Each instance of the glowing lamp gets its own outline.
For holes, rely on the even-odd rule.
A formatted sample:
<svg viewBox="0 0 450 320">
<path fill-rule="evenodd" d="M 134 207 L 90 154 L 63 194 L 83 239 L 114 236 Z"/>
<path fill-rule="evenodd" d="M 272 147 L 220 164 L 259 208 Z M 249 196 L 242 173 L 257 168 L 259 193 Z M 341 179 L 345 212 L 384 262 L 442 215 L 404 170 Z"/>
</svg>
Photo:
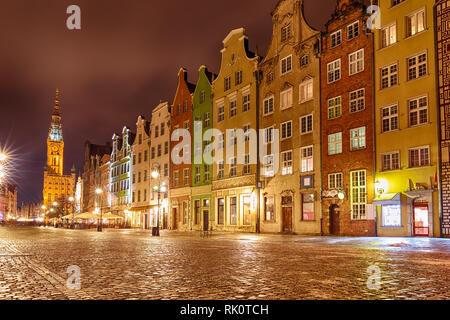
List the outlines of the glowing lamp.
<svg viewBox="0 0 450 320">
<path fill-rule="evenodd" d="M 342 191 L 338 193 L 338 198 L 341 200 L 343 200 L 345 197 L 344 191 L 343 193 Z"/>
<path fill-rule="evenodd" d="M 152 171 L 151 175 L 153 179 L 154 178 L 155 179 L 159 177 L 159 173 L 156 171 Z"/>
<path fill-rule="evenodd" d="M 381 195 L 387 192 L 389 187 L 389 184 L 387 180 L 385 179 L 377 179 L 375 183 L 375 192 L 379 195 Z"/>
</svg>

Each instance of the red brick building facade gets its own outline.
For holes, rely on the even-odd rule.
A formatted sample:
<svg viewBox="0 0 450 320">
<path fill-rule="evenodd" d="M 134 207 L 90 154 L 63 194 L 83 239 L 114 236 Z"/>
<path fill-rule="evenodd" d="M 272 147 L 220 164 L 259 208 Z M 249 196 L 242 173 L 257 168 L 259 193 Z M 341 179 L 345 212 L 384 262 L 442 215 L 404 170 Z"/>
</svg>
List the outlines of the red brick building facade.
<svg viewBox="0 0 450 320">
<path fill-rule="evenodd" d="M 361 1 L 347 0 L 339 0 L 335 11 L 327 25 L 327 31 L 323 34 L 321 64 L 321 88 L 322 92 L 321 103 L 322 145 L 322 230 L 324 234 L 355 236 L 375 236 L 375 214 L 372 202 L 374 195 L 374 175 L 375 171 L 373 81 L 373 35 L 366 27 L 367 16 L 365 7 Z"/>
<path fill-rule="evenodd" d="M 170 177 L 170 195 L 171 229 L 186 229 L 189 224 L 190 219 L 189 214 L 192 181 L 191 176 L 191 151 L 190 138 L 180 136 L 178 141 L 173 141 L 175 131 L 178 129 L 185 129 L 192 133 L 192 95 L 196 86 L 187 81 L 187 71 L 181 67 L 178 74 L 178 85 L 171 110 L 171 135 L 170 150 L 171 154 Z M 189 144 L 182 146 L 182 141 Z M 175 158 L 173 155 L 179 155 Z"/>
</svg>

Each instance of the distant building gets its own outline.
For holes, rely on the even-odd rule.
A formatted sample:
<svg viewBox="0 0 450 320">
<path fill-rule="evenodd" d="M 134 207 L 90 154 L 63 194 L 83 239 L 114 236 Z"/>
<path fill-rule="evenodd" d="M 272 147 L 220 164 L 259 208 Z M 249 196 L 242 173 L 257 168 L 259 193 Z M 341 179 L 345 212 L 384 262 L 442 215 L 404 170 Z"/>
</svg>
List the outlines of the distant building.
<svg viewBox="0 0 450 320">
<path fill-rule="evenodd" d="M 55 207 L 51 215 L 60 216 L 67 212 L 69 207 L 67 206 L 69 198 L 74 196 L 75 186 L 75 169 L 73 166 L 70 175 L 63 174 L 64 146 L 59 101 L 59 90 L 57 89 L 54 109 L 53 109 L 51 125 L 49 131 L 47 141 L 47 161 L 44 171 L 43 194 L 43 205 L 48 209 Z"/>
<path fill-rule="evenodd" d="M 0 184 L 0 220 L 15 220 L 18 218 L 17 201 L 17 197 L 18 193 L 17 186 L 8 184 Z"/>
<path fill-rule="evenodd" d="M 18 210 L 18 220 L 24 220 L 31 221 L 29 220 L 38 221 L 43 218 L 43 211 L 41 207 L 43 205 L 40 203 L 30 202 L 32 203 L 26 203 L 21 205 L 21 206 Z"/>
</svg>

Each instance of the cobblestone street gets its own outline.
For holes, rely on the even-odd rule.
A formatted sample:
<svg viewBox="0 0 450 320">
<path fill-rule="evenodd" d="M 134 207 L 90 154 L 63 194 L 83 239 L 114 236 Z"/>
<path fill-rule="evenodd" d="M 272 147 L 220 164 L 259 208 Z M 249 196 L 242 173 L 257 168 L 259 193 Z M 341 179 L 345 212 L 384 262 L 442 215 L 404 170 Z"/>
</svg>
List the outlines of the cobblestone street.
<svg viewBox="0 0 450 320">
<path fill-rule="evenodd" d="M 0 299 L 450 299 L 450 241 L 441 239 L 415 238 L 329 238 L 271 235 L 229 234 L 214 234 L 209 238 L 201 238 L 198 233 L 176 233 L 163 231 L 161 238 L 152 238 L 150 232 L 136 231 L 107 231 L 100 233 L 93 231 L 70 230 L 38 227 L 0 227 Z M 67 268 L 72 265 L 79 266 L 81 271 L 81 290 L 73 290 L 66 288 Z M 377 290 L 367 288 L 368 267 L 374 265 L 381 270 L 381 288 Z"/>
</svg>

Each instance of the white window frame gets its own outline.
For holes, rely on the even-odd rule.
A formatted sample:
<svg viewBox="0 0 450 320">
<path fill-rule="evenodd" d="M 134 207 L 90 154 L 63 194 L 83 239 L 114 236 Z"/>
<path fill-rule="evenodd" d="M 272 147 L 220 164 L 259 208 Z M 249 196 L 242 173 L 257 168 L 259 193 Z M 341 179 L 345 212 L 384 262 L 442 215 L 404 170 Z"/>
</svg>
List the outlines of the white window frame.
<svg viewBox="0 0 450 320">
<path fill-rule="evenodd" d="M 339 81 L 342 77 L 342 68 L 341 59 L 339 58 L 327 64 L 327 83 L 330 84 Z M 333 75 L 332 79 L 330 82 L 330 77 L 331 73 Z"/>
<path fill-rule="evenodd" d="M 342 98 L 341 96 L 337 96 L 330 99 L 328 99 L 327 104 L 328 108 L 327 109 L 327 119 L 330 120 L 338 118 L 342 116 Z M 334 117 L 330 117 L 330 110 L 333 110 Z M 338 116 L 337 110 L 339 110 L 339 114 Z"/>
<path fill-rule="evenodd" d="M 407 58 L 406 64 L 407 68 L 407 77 L 408 81 L 419 79 L 428 75 L 428 52 L 424 51 L 411 56 Z M 420 74 L 420 70 L 424 65 L 425 67 L 425 71 L 426 72 L 421 75 Z M 419 62 L 419 58 L 421 58 L 424 54 L 425 56 L 425 61 Z M 415 61 L 414 65 L 410 65 L 410 63 L 411 59 L 415 59 Z M 414 69 L 414 77 L 411 77 L 411 71 L 413 71 Z"/>
<path fill-rule="evenodd" d="M 282 171 L 282 175 L 292 175 L 293 173 L 293 151 L 291 150 L 287 151 L 285 151 L 281 153 Z"/>
<path fill-rule="evenodd" d="M 314 83 L 313 79 L 310 79 L 303 82 L 299 85 L 299 102 L 302 103 L 312 100 L 314 97 Z"/>
<path fill-rule="evenodd" d="M 342 30 L 340 29 L 330 34 L 330 47 L 333 48 L 334 48 L 342 44 Z"/>
<path fill-rule="evenodd" d="M 364 56 L 365 56 L 365 52 L 364 48 L 361 49 L 356 51 L 348 55 L 349 67 L 349 75 L 351 76 L 359 73 L 364 71 L 365 67 Z M 354 68 L 353 72 L 352 68 Z"/>
<path fill-rule="evenodd" d="M 274 175 L 274 156 L 273 154 L 269 154 L 269 155 L 264 156 L 263 163 L 263 175 L 266 177 L 273 177 Z"/>
<path fill-rule="evenodd" d="M 337 173 L 332 173 L 328 174 L 328 189 L 332 190 L 333 189 L 342 189 L 343 185 L 343 173 L 341 172 L 335 172 Z"/>
<path fill-rule="evenodd" d="M 274 126 L 272 126 L 270 127 L 264 128 L 264 144 L 266 145 L 272 143 L 274 136 Z M 267 132 L 270 131 L 269 133 Z"/>
<path fill-rule="evenodd" d="M 300 118 L 300 134 L 302 135 L 312 133 L 314 129 L 314 118 L 312 113 L 301 117 Z M 309 129 L 309 118 L 312 120 L 310 122 L 311 126 Z M 303 124 L 303 119 L 305 119 L 305 127 Z"/>
<path fill-rule="evenodd" d="M 385 153 L 381 154 L 381 171 L 388 171 L 399 170 L 401 165 L 400 158 L 400 151 L 395 151 L 393 152 Z M 393 155 L 397 155 L 397 166 L 399 167 L 394 167 Z M 389 164 L 386 168 L 385 163 L 385 157 L 389 158 L 388 159 Z"/>
<path fill-rule="evenodd" d="M 309 145 L 311 146 L 307 146 L 300 148 L 300 160 L 301 158 L 300 165 L 300 171 L 303 173 L 309 172 L 313 172 L 314 170 L 314 145 Z"/>
<path fill-rule="evenodd" d="M 264 99 L 263 104 L 263 115 L 266 116 L 274 113 L 274 96 L 267 97 L 269 98 Z M 267 105 L 267 111 L 269 112 L 266 112 L 266 103 Z"/>
<path fill-rule="evenodd" d="M 360 30 L 359 21 L 355 21 L 347 26 L 347 41 L 348 41 L 352 40 L 356 38 L 360 35 Z M 355 35 L 355 31 L 356 29 L 356 34 Z M 349 33 L 352 32 L 352 34 Z M 356 25 L 356 28 L 355 27 Z"/>
<path fill-rule="evenodd" d="M 382 90 L 390 88 L 399 84 L 399 76 L 398 63 L 396 62 L 389 65 L 380 68 L 380 90 Z M 387 86 L 382 85 L 384 84 L 383 80 L 387 80 Z M 393 67 L 395 67 L 395 71 L 392 70 Z M 394 83 L 393 79 L 394 77 L 395 81 Z"/>
<path fill-rule="evenodd" d="M 367 147 L 367 143 L 366 139 L 367 135 L 367 130 L 365 126 L 364 126 L 362 127 L 361 127 L 350 129 L 350 150 L 353 151 L 361 150 L 366 148 Z"/>
<path fill-rule="evenodd" d="M 429 123 L 429 100 L 427 95 L 423 95 L 423 96 L 416 97 L 408 100 L 407 104 L 408 110 L 408 123 L 409 127 L 414 127 L 424 125 Z M 413 124 L 411 122 L 411 114 L 416 114 L 417 123 Z M 426 121 L 421 120 L 421 113 L 422 111 L 426 111 Z M 417 108 L 413 110 L 411 110 L 411 103 L 414 102 L 417 104 Z M 420 106 L 422 99 L 425 99 L 426 103 L 426 106 Z"/>
<path fill-rule="evenodd" d="M 406 29 L 405 33 L 407 38 L 411 37 L 427 30 L 426 12 L 426 8 L 424 7 L 410 14 L 405 17 L 405 23 Z M 419 15 L 422 15 L 422 27 L 419 31 L 419 25 L 418 21 Z M 415 25 L 413 26 L 412 22 L 414 21 L 415 19 Z M 409 29 L 410 23 L 411 20 L 411 29 Z"/>
<path fill-rule="evenodd" d="M 396 22 L 387 25 L 381 28 L 380 33 L 380 48 L 386 48 L 397 43 L 397 26 Z"/>
<path fill-rule="evenodd" d="M 398 104 L 395 104 L 384 107 L 381 108 L 381 132 L 384 133 L 399 130 L 399 111 Z M 385 126 L 385 121 L 387 121 L 389 127 L 386 131 Z M 393 126 L 394 122 L 395 124 L 395 129 Z M 393 109 L 397 111 L 394 113 Z M 387 113 L 384 112 L 387 110 Z"/>
<path fill-rule="evenodd" d="M 291 87 L 287 89 L 280 92 L 280 110 L 282 110 L 290 108 L 293 106 L 293 88 Z"/>
<path fill-rule="evenodd" d="M 366 170 L 358 170 L 350 172 L 350 185 L 351 213 L 351 220 L 366 220 L 367 214 L 367 175 Z M 360 183 L 363 179 L 364 183 Z M 362 176 L 364 177 L 362 180 Z"/>
<path fill-rule="evenodd" d="M 342 154 L 343 150 L 342 141 L 342 132 L 336 132 L 336 133 L 328 135 L 328 155 L 333 155 Z M 334 146 L 333 150 L 335 151 L 333 152 L 331 152 L 331 146 Z M 330 141 L 330 138 L 334 138 L 333 141 Z M 338 139 L 339 137 L 339 141 Z"/>
<path fill-rule="evenodd" d="M 293 68 L 292 61 L 292 55 L 288 55 L 287 57 L 283 58 L 280 62 L 280 75 L 284 75 L 292 71 L 292 66 Z M 285 64 L 284 67 L 286 68 L 283 68 L 283 64 Z M 286 70 L 283 70 L 284 69 Z"/>
<path fill-rule="evenodd" d="M 359 112 L 365 110 L 365 88 L 360 88 L 349 93 L 349 111 L 350 113 L 354 113 Z M 360 108 L 362 104 L 363 108 Z"/>
<path fill-rule="evenodd" d="M 281 140 L 285 140 L 291 138 L 292 136 L 293 127 L 292 124 L 292 120 L 285 122 L 281 124 Z"/>
<path fill-rule="evenodd" d="M 408 149 L 408 164 L 409 168 L 415 168 L 426 167 L 431 165 L 430 152 L 430 146 L 423 146 L 419 147 L 413 148 Z M 411 162 L 412 161 L 411 156 L 411 152 L 413 151 L 418 151 L 418 156 L 419 156 L 418 160 L 419 164 L 417 166 L 413 166 Z M 422 150 L 427 150 L 427 154 L 428 156 L 425 163 L 424 162 L 423 156 L 422 154 Z"/>
</svg>

